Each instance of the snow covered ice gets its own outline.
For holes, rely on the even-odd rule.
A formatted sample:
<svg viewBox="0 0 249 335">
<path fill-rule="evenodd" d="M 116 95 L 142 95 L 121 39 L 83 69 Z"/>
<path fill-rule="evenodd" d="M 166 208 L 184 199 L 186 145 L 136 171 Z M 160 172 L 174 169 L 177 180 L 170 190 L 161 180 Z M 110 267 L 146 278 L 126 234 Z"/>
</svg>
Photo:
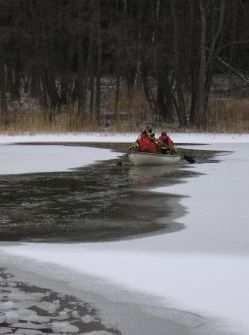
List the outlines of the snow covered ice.
<svg viewBox="0 0 249 335">
<path fill-rule="evenodd" d="M 58 294 L 57 292 L 32 285 L 27 285 L 19 281 L 15 276 L 11 275 L 0 269 L 0 334 L 22 334 L 26 335 L 31 334 L 37 335 L 47 333 L 79 334 L 87 330 L 98 333 L 102 332 L 109 335 L 119 334 L 115 329 L 110 329 L 101 323 L 95 310 L 88 305 L 83 303 L 71 296 L 70 298 L 66 295 Z"/>
<path fill-rule="evenodd" d="M 196 312 L 218 320 L 225 330 L 242 334 L 249 334 L 249 292 L 248 288 L 249 276 L 249 211 L 248 206 L 249 192 L 248 177 L 249 155 L 249 135 L 224 135 L 172 134 L 176 142 L 203 143 L 212 143 L 200 148 L 227 152 L 217 156 L 219 163 L 191 165 L 187 167 L 201 174 L 180 184 L 154 189 L 154 192 L 162 192 L 185 195 L 180 202 L 187 210 L 187 215 L 177 220 L 187 227 L 178 232 L 123 241 L 103 243 L 47 244 L 24 243 L 20 245 L 2 245 L 0 250 L 10 255 L 21 256 L 41 262 L 59 265 L 72 272 L 90 275 L 116 285 L 123 289 L 144 293 L 154 297 L 153 302 L 159 305 L 172 306 L 178 309 Z M 56 165 L 53 171 L 71 168 L 93 163 L 95 159 L 111 159 L 119 155 L 104 149 L 69 147 L 62 148 L 63 154 L 56 155 Z M 25 164 L 21 170 L 10 169 L 8 159 L 13 159 L 11 146 L 2 145 L 0 149 L 6 154 L 0 172 L 4 173 L 28 172 L 35 172 L 40 164 L 37 154 L 33 167 L 27 171 Z M 112 141 L 111 134 L 104 137 L 96 134 L 86 136 L 82 135 L 70 137 L 61 136 L 60 141 L 96 141 Z M 46 158 L 53 147 L 41 146 L 42 160 Z M 114 141 L 131 141 L 131 135 L 114 136 Z M 2 143 L 29 141 L 16 138 L 1 138 Z M 76 158 L 69 163 L 65 158 L 68 154 Z M 55 162 L 50 160 L 50 166 L 44 167 L 43 171 L 49 170 Z M 87 155 L 81 156 L 77 150 L 87 150 Z M 13 146 L 13 151 L 25 150 L 24 145 L 20 148 Z M 58 137 L 51 136 L 49 140 L 58 142 Z M 46 141 L 45 135 L 39 141 Z M 33 143 L 39 138 L 30 139 Z M 39 147 L 33 147 L 39 152 Z M 15 160 L 10 165 L 15 166 Z"/>
<path fill-rule="evenodd" d="M 37 146 L 27 145 L 23 146 L 17 145 L 0 145 L 0 155 L 1 159 L 0 170 L 0 174 L 18 174 L 29 173 L 52 172 L 56 172 L 68 170 L 87 164 L 91 164 L 98 160 L 109 159 L 117 157 L 117 154 L 113 153 L 109 150 L 99 149 L 92 150 L 91 148 L 74 147 L 53 145 L 41 145 Z"/>
</svg>

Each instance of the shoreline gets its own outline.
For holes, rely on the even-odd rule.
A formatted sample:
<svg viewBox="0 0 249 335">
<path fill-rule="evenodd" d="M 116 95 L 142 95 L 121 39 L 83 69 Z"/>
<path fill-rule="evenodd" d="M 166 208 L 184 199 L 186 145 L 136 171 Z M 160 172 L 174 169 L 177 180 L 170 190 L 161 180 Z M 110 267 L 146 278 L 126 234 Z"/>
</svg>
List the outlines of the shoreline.
<svg viewBox="0 0 249 335">
<path fill-rule="evenodd" d="M 209 334 L 225 335 L 225 331 L 218 331 L 217 324 L 217 320 L 207 318 L 195 313 L 177 309 L 173 307 L 168 307 L 163 304 L 155 297 L 137 292 L 124 289 L 99 278 L 80 273 L 69 271 L 65 268 L 52 264 L 41 263 L 37 261 L 24 262 L 26 258 L 7 255 L 1 252 L 0 256 L 2 265 L 5 267 L 6 271 L 14 276 L 18 282 L 21 282 L 41 289 L 50 290 L 60 295 L 69 295 L 73 297 L 77 297 L 81 304 L 86 303 L 96 312 L 98 320 L 102 327 L 108 329 L 114 329 L 118 331 L 123 335 L 150 335 L 156 331 L 156 335 L 165 335 L 165 330 L 172 335 L 196 335 L 201 333 L 202 335 Z M 102 335 L 115 334 L 117 332 L 109 332 Z"/>
<path fill-rule="evenodd" d="M 39 142 L 49 143 L 50 142 L 85 142 L 83 143 L 92 142 L 108 142 L 115 143 L 119 142 L 128 143 L 133 143 L 139 135 L 139 130 L 136 132 L 126 132 L 122 133 L 105 131 L 107 132 L 73 132 L 59 133 L 53 132 L 35 133 L 7 134 L 0 134 L 0 144 L 22 143 Z M 182 132 L 168 132 L 177 146 L 178 143 L 193 144 L 203 144 L 226 143 L 249 143 L 249 133 L 220 133 Z"/>
</svg>

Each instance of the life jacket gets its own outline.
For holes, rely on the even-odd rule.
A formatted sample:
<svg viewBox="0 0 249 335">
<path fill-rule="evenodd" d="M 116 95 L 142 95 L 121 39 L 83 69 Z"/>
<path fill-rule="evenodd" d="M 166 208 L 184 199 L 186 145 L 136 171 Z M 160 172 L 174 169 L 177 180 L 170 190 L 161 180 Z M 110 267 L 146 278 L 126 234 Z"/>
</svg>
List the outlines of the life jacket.
<svg viewBox="0 0 249 335">
<path fill-rule="evenodd" d="M 174 145 L 174 144 L 171 138 L 167 135 L 161 135 L 159 138 L 159 142 L 162 144 L 164 144 L 168 146 L 170 146 Z"/>
<path fill-rule="evenodd" d="M 139 151 L 143 152 L 147 152 L 156 153 L 158 152 L 158 148 L 157 144 L 152 141 L 148 136 L 141 136 L 141 138 L 139 138 L 137 142 L 138 142 L 139 146 Z"/>
</svg>

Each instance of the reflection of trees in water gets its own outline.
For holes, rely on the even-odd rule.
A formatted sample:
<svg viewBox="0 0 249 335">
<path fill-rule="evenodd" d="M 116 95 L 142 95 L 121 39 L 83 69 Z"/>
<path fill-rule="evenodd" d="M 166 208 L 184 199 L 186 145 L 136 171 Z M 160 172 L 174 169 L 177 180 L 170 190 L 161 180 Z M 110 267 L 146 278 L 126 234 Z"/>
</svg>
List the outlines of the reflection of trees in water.
<svg viewBox="0 0 249 335">
<path fill-rule="evenodd" d="M 171 208 L 168 204 L 170 196 L 166 194 L 157 194 L 149 192 L 144 192 L 144 188 L 178 182 L 184 177 L 192 174 L 176 167 L 162 167 L 138 168 L 132 167 L 124 160 L 121 166 L 117 166 L 117 161 L 113 160 L 76 170 L 72 172 L 39 174 L 29 175 L 4 176 L 0 178 L 1 191 L 0 196 L 1 209 L 0 226 L 1 239 L 34 239 L 91 240 L 102 240 L 126 237 L 167 228 L 164 223 L 159 225 L 157 218 L 171 215 Z M 170 231 L 180 228 L 171 224 Z"/>
</svg>

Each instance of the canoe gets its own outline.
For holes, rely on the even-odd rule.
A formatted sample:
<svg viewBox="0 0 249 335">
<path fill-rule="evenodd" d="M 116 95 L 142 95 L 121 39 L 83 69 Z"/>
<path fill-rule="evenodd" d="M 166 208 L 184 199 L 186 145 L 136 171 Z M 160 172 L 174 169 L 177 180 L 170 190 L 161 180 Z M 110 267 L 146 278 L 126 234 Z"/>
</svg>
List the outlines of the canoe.
<svg viewBox="0 0 249 335">
<path fill-rule="evenodd" d="M 181 160 L 181 156 L 174 154 L 158 154 L 154 153 L 138 152 L 132 152 L 134 153 L 129 153 L 128 157 L 132 164 L 133 164 L 137 166 L 152 165 L 161 165 L 174 164 L 180 161 Z"/>
</svg>

